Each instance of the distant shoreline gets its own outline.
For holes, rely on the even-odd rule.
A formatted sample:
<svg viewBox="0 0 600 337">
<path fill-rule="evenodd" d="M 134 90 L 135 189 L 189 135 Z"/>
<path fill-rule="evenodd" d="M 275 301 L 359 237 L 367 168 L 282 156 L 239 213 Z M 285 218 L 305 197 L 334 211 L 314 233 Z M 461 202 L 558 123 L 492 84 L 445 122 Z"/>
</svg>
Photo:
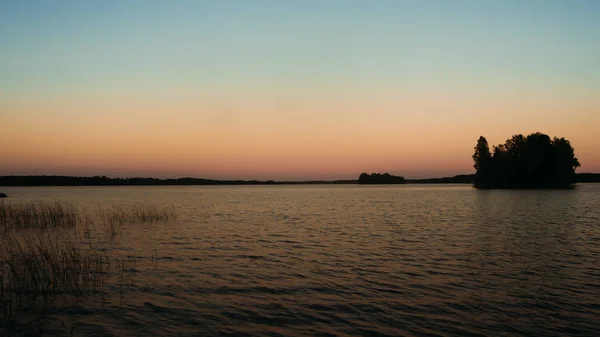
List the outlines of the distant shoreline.
<svg viewBox="0 0 600 337">
<path fill-rule="evenodd" d="M 320 180 L 298 181 L 253 180 L 221 180 L 197 178 L 183 178 L 169 179 L 147 178 L 111 178 L 104 176 L 83 177 L 69 176 L 0 176 L 0 186 L 206 186 L 229 185 L 318 185 L 333 184 L 340 185 L 359 184 L 358 179 L 344 180 Z M 455 177 L 420 179 L 406 179 L 406 183 L 430 183 L 459 183 L 468 184 L 473 182 L 473 175 L 460 175 Z"/>
<path fill-rule="evenodd" d="M 103 176 L 84 177 L 68 176 L 45 176 L 0 176 L 0 186 L 11 186 L 15 187 L 34 186 L 208 186 L 231 185 L 327 185 L 335 184 L 340 185 L 359 184 L 357 179 L 347 180 L 322 180 L 300 181 L 251 180 L 220 180 L 196 178 L 161 179 L 155 178 L 111 178 Z M 473 184 L 474 174 L 464 174 L 450 177 L 419 179 L 406 179 L 406 184 Z M 600 182 L 600 173 L 579 173 L 577 176 L 577 182 L 583 183 L 590 182 Z"/>
</svg>

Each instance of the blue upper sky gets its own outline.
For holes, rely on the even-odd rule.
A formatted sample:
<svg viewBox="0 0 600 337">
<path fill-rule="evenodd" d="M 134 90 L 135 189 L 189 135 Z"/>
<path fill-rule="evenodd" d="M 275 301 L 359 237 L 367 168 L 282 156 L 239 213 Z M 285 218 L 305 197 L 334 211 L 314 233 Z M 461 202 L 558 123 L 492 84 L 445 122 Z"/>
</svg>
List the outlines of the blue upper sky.
<svg viewBox="0 0 600 337">
<path fill-rule="evenodd" d="M 274 1 L 0 1 L 0 90 L 14 93 L 47 91 L 50 85 L 54 91 L 114 87 L 174 86 L 181 87 L 257 84 L 268 86 L 301 85 L 306 82 L 335 83 L 354 79 L 371 80 L 382 85 L 425 85 L 429 83 L 480 86 L 533 84 L 599 89 L 600 27 L 597 23 L 600 12 L 600 1 L 556 1 L 550 0 L 512 1 Z"/>
</svg>

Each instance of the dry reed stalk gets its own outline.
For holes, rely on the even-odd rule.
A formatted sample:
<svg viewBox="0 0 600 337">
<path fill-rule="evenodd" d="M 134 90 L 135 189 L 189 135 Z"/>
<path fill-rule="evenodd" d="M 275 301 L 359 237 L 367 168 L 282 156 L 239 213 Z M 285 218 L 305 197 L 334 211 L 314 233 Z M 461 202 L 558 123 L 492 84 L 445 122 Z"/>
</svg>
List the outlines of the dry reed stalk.
<svg viewBox="0 0 600 337">
<path fill-rule="evenodd" d="M 45 229 L 52 228 L 70 228 L 74 227 L 79 223 L 81 218 L 79 213 L 75 207 L 68 203 L 59 201 L 53 202 L 31 202 L 22 204 L 18 204 L 5 202 L 0 202 L 0 227 L 5 230 L 35 228 Z"/>
<path fill-rule="evenodd" d="M 110 228 L 115 225 L 139 223 L 166 222 L 172 221 L 177 219 L 177 214 L 174 206 L 163 206 L 148 204 L 122 205 L 115 205 L 111 208 L 106 210 L 101 210 L 101 217 L 105 225 L 105 227 Z"/>
</svg>

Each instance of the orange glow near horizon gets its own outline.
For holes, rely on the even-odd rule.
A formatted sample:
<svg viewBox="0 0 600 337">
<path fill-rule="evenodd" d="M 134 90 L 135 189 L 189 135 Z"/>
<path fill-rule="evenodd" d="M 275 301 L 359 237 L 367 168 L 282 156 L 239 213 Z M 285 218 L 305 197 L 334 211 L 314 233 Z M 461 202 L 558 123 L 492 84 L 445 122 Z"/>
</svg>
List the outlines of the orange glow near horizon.
<svg viewBox="0 0 600 337">
<path fill-rule="evenodd" d="M 402 95 L 382 92 L 368 93 L 360 91 L 326 98 L 277 96 L 268 95 L 219 97 L 175 97 L 168 99 L 137 95 L 105 97 L 84 96 L 73 99 L 42 99 L 35 101 L 2 100 L 0 110 L 10 112 L 1 116 L 0 143 L 9 145 L 0 148 L 0 175 L 21 174 L 50 174 L 171 177 L 188 176 L 224 179 L 352 179 L 362 172 L 388 172 L 412 178 L 442 176 L 473 172 L 471 156 L 477 138 L 483 134 L 491 145 L 500 143 L 513 134 L 539 131 L 570 140 L 582 165 L 578 172 L 600 171 L 600 159 L 597 154 L 598 140 L 594 136 L 600 121 L 600 105 L 598 100 L 587 97 L 528 97 L 522 94 L 505 97 L 479 96 L 415 92 Z"/>
</svg>

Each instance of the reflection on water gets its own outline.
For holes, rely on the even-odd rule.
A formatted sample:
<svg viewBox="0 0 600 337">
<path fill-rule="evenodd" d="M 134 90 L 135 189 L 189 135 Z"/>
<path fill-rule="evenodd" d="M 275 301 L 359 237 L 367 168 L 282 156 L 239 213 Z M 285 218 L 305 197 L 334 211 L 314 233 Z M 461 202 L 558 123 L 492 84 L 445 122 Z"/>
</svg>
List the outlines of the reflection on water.
<svg viewBox="0 0 600 337">
<path fill-rule="evenodd" d="M 113 253 L 136 257 L 136 279 L 124 295 L 109 298 L 104 308 L 95 303 L 83 303 L 77 307 L 54 306 L 48 333 L 83 335 L 143 335 L 147 334 L 210 335 L 421 335 L 593 335 L 600 331 L 600 210 L 600 185 L 584 185 L 574 190 L 546 191 L 478 191 L 466 186 L 405 186 L 385 187 L 369 186 L 125 187 L 5 188 L 13 203 L 37 199 L 70 201 L 81 207 L 109 206 L 117 202 L 133 203 L 143 201 L 175 205 L 180 218 L 174 223 L 125 226 L 120 237 L 106 246 Z"/>
</svg>

